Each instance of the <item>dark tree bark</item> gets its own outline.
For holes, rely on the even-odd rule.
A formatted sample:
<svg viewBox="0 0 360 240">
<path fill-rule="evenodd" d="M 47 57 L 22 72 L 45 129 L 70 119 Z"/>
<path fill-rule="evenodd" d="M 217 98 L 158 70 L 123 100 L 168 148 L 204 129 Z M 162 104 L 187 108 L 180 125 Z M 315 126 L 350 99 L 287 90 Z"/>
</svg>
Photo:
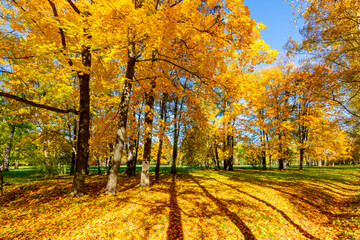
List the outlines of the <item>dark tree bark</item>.
<svg viewBox="0 0 360 240">
<path fill-rule="evenodd" d="M 228 169 L 229 171 L 233 171 L 233 167 L 234 151 L 234 138 L 231 134 L 231 136 L 227 136 L 229 137 L 228 141 L 228 145 L 230 152 L 230 156 L 228 160 Z"/>
<path fill-rule="evenodd" d="M 141 110 L 139 110 L 138 120 L 137 131 L 137 136 L 135 146 L 136 146 L 135 151 L 134 159 L 135 163 L 135 167 L 137 162 L 139 149 L 140 137 L 140 131 L 141 121 L 140 123 L 141 119 Z"/>
<path fill-rule="evenodd" d="M 161 131 L 159 143 L 159 149 L 158 149 L 156 165 L 155 172 L 155 178 L 157 182 L 159 179 L 160 164 L 162 155 L 163 137 L 163 133 L 165 130 L 165 126 L 161 126 Z M 165 110 L 166 106 L 167 98 L 167 94 L 165 93 L 163 93 L 162 101 L 161 106 L 160 114 L 160 118 L 165 124 L 167 119 L 167 118 Z"/>
<path fill-rule="evenodd" d="M 0 167 L 0 193 L 2 197 L 3 195 L 3 174 L 2 167 Z"/>
<path fill-rule="evenodd" d="M 100 176 L 101 172 L 101 169 L 100 158 L 97 159 L 98 167 L 98 173 Z"/>
<path fill-rule="evenodd" d="M 263 130 L 261 130 L 261 134 L 262 146 L 263 148 L 261 154 L 262 152 L 262 169 L 265 170 L 267 169 L 266 164 L 267 164 L 266 161 L 266 150 L 265 152 L 266 144 L 265 131 Z"/>
<path fill-rule="evenodd" d="M 128 150 L 127 166 L 126 171 L 127 176 L 131 176 L 135 175 L 136 167 L 135 152 L 135 148 L 136 140 L 130 139 L 130 142 Z"/>
<path fill-rule="evenodd" d="M 219 170 L 220 168 L 219 158 L 218 151 L 218 147 L 216 141 L 215 139 L 214 146 L 215 157 L 216 163 L 216 168 L 214 165 L 215 169 Z"/>
<path fill-rule="evenodd" d="M 144 150 L 142 166 L 141 177 L 141 181 L 140 185 L 143 187 L 149 187 L 149 179 L 150 157 L 151 153 L 152 133 L 153 118 L 154 100 L 154 90 L 156 85 L 155 80 L 154 78 L 151 83 L 151 87 L 150 92 L 149 92 L 145 94 L 146 108 L 149 110 L 145 112 L 145 137 Z"/>
<path fill-rule="evenodd" d="M 300 155 L 300 159 L 299 170 L 303 170 L 303 166 L 304 154 L 305 149 L 303 148 L 302 147 L 299 151 Z"/>
<path fill-rule="evenodd" d="M 89 175 L 90 171 L 89 158 L 89 153 L 87 153 L 86 164 L 86 175 Z"/>
<path fill-rule="evenodd" d="M 129 49 L 128 55 L 129 59 L 128 60 L 126 72 L 124 86 L 123 90 L 119 109 L 120 117 L 118 125 L 118 129 L 116 132 L 117 135 L 115 144 L 114 153 L 111 166 L 108 177 L 108 180 L 106 188 L 105 193 L 114 195 L 116 194 L 116 190 L 118 179 L 118 174 L 120 167 L 121 160 L 126 136 L 126 127 L 127 123 L 128 111 L 130 101 L 130 97 L 132 86 L 131 82 L 135 74 L 135 68 L 136 60 L 135 47 L 133 43 Z"/>
<path fill-rule="evenodd" d="M 73 109 L 65 109 L 67 110 L 57 108 L 50 106 L 42 104 L 39 104 L 34 102 L 17 96 L 9 93 L 1 92 L 0 91 L 0 96 L 8 98 L 15 100 L 19 102 L 25 103 L 27 105 L 35 107 L 40 108 L 59 113 L 70 113 L 79 114 L 79 112 L 77 110 Z"/>
<path fill-rule="evenodd" d="M 174 112 L 174 131 L 173 148 L 172 160 L 171 169 L 171 174 L 173 174 L 175 175 L 177 171 L 176 167 L 176 163 L 178 152 L 178 139 L 179 135 L 178 128 L 178 122 L 177 118 L 178 112 L 178 98 L 176 95 L 175 99 Z"/>
<path fill-rule="evenodd" d="M 132 122 L 130 128 L 133 127 L 137 128 L 136 129 L 136 136 L 132 135 L 133 136 L 129 136 L 129 146 L 127 150 L 128 155 L 127 158 L 127 166 L 125 171 L 127 175 L 127 176 L 131 176 L 135 175 L 136 171 L 137 153 L 136 154 L 137 149 L 137 145 L 139 140 L 140 135 L 139 137 L 140 130 L 139 132 L 140 124 L 140 118 L 141 114 L 140 111 L 142 110 L 139 110 L 139 117 L 137 122 L 135 121 Z M 136 113 L 134 110 L 134 119 L 136 119 Z"/>
<path fill-rule="evenodd" d="M 227 149 L 227 137 L 228 136 L 224 137 L 223 142 L 223 153 L 225 153 Z M 223 162 L 223 170 L 228 170 L 228 160 L 226 157 Z"/>
<path fill-rule="evenodd" d="M 84 190 L 85 184 L 85 178 L 87 169 L 88 155 L 89 146 L 90 128 L 90 74 L 86 72 L 78 73 L 80 92 L 79 127 L 77 143 L 77 154 L 75 174 L 74 178 L 73 185 L 72 195 L 75 196 L 79 194 L 82 195 Z M 82 62 L 84 66 L 90 69 L 91 65 L 91 56 L 90 47 L 86 47 L 84 46 L 81 53 L 82 57 Z"/>
<path fill-rule="evenodd" d="M 284 170 L 284 166 L 285 160 L 283 157 L 284 156 L 281 156 L 280 156 L 279 161 L 279 165 L 278 169 L 280 170 Z M 281 155 L 283 154 L 283 149 L 281 139 L 281 135 L 279 135 L 279 151 L 281 154 Z"/>
<path fill-rule="evenodd" d="M 263 149 L 262 154 L 262 169 L 265 170 L 267 169 L 266 164 L 267 164 L 266 161 L 266 153 Z"/>
<path fill-rule="evenodd" d="M 3 156 L 2 167 L 3 168 L 2 171 L 9 171 L 9 163 L 11 150 L 13 142 L 13 139 L 15 131 L 16 126 L 14 124 L 10 124 L 10 132 L 6 146 L 4 150 Z"/>
<path fill-rule="evenodd" d="M 211 149 L 211 155 L 213 163 L 214 169 L 214 170 L 218 171 L 219 170 L 218 163 L 217 148 L 215 143 Z"/>
</svg>

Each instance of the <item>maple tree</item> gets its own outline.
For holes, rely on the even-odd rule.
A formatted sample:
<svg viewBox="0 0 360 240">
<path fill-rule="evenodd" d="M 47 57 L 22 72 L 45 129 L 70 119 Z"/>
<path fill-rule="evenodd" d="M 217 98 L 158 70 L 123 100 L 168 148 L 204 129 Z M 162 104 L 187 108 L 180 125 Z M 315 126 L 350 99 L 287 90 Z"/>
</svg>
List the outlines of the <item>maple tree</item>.
<svg viewBox="0 0 360 240">
<path fill-rule="evenodd" d="M 328 100 L 337 101 L 353 113 L 358 107 L 356 86 L 358 58 L 357 53 L 349 46 L 357 46 L 356 20 L 358 9 L 354 1 L 306 1 L 303 15 L 306 25 L 303 31 L 307 37 L 301 45 L 294 43 L 290 49 L 315 53 L 320 60 L 315 66 L 298 68 L 291 63 L 281 63 L 273 67 L 253 73 L 257 64 L 273 62 L 276 53 L 260 39 L 260 31 L 265 27 L 251 19 L 249 10 L 241 0 L 207 1 L 111 1 L 36 0 L 32 1 L 4 1 L 0 4 L 2 20 L 0 58 L 2 81 L 0 96 L 7 101 L 5 105 L 14 111 L 23 111 L 36 127 L 36 153 L 50 172 L 71 161 L 70 173 L 74 175 L 72 195 L 82 195 L 85 187 L 85 177 L 91 164 L 96 164 L 100 174 L 102 162 L 107 162 L 108 176 L 105 193 L 116 194 L 119 169 L 123 160 L 127 162 L 127 175 L 135 175 L 137 159 L 142 161 L 141 182 L 144 187 L 150 186 L 150 161 L 156 160 L 156 179 L 159 179 L 159 170 L 164 149 L 171 164 L 171 173 L 176 174 L 176 164 L 191 163 L 220 168 L 220 162 L 226 170 L 233 170 L 237 143 L 244 144 L 245 154 L 253 163 L 260 159 L 263 170 L 276 158 L 279 162 L 279 169 L 284 169 L 289 162 L 299 160 L 301 170 L 305 158 L 326 158 L 332 161 L 349 158 L 350 141 L 339 121 L 333 120 L 336 109 Z M 324 127 L 326 123 L 332 126 L 339 139 L 333 142 Z M 66 156 L 69 162 L 62 162 L 62 156 Z M 342 19 L 332 19 L 337 13 Z M 350 33 L 345 39 L 340 34 Z M 318 8 L 327 10 L 318 14 Z M 352 104 L 345 104 L 343 100 L 349 100 Z M 11 139 L 11 130 L 7 137 Z"/>
<path fill-rule="evenodd" d="M 360 6 L 358 0 L 348 0 L 342 1 L 332 0 L 320 1 L 306 0 L 296 6 L 296 11 L 304 22 L 304 27 L 300 32 L 304 38 L 300 43 L 291 41 L 288 46 L 290 51 L 301 52 L 306 53 L 325 68 L 332 69 L 326 73 L 328 74 L 318 73 L 324 75 L 322 81 L 327 83 L 327 91 L 322 93 L 325 97 L 341 105 L 347 111 L 353 115 L 359 117 L 356 111 L 356 108 L 352 108 L 358 100 L 358 95 L 359 61 L 359 20 Z"/>
</svg>

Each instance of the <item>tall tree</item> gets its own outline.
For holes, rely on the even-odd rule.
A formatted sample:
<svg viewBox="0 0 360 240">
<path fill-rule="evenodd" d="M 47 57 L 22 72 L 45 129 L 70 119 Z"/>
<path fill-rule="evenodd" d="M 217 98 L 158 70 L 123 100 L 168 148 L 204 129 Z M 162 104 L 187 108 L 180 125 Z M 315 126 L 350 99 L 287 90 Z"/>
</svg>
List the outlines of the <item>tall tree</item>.
<svg viewBox="0 0 360 240">
<path fill-rule="evenodd" d="M 140 185 L 143 187 L 149 187 L 150 183 L 149 177 L 149 173 L 151 152 L 152 134 L 154 109 L 154 90 L 156 86 L 156 84 L 155 79 L 153 79 L 150 84 L 150 89 L 145 95 L 145 102 L 146 102 L 145 106 L 146 110 L 145 115 L 145 133 L 144 137 L 145 141 L 144 146 L 144 151 L 142 164 L 141 179 Z"/>
</svg>

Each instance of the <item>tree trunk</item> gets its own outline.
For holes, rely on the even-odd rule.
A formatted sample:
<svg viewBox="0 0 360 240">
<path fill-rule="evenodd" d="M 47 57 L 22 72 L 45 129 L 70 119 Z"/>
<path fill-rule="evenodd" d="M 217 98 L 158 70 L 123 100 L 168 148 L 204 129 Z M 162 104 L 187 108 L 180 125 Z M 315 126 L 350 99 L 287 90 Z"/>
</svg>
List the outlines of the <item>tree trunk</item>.
<svg viewBox="0 0 360 240">
<path fill-rule="evenodd" d="M 262 169 L 265 170 L 267 169 L 266 164 L 266 153 L 263 149 L 262 154 Z"/>
<path fill-rule="evenodd" d="M 77 145 L 76 163 L 72 194 L 74 196 L 83 194 L 85 183 L 85 179 L 87 168 L 89 144 L 90 130 L 90 74 L 85 72 L 79 72 L 78 74 L 80 91 L 79 126 Z M 91 65 L 91 58 L 90 47 L 83 46 L 82 54 L 82 60 L 83 66 L 90 69 Z"/>
<path fill-rule="evenodd" d="M 228 146 L 228 150 L 230 153 L 230 157 L 228 159 L 228 169 L 229 171 L 233 171 L 233 165 L 234 153 L 233 155 L 234 143 L 233 145 L 234 138 L 231 134 L 230 136 L 228 136 L 227 144 Z"/>
<path fill-rule="evenodd" d="M 126 171 L 127 176 L 131 176 L 135 175 L 136 167 L 136 162 L 134 157 L 136 140 L 130 139 L 130 142 L 128 150 L 127 166 Z"/>
<path fill-rule="evenodd" d="M 137 162 L 139 149 L 140 137 L 140 127 L 141 123 L 140 122 L 141 118 L 141 114 L 140 111 L 142 110 L 139 110 L 138 124 L 137 129 L 137 137 L 135 146 L 136 146 L 134 158 L 135 164 L 135 167 Z"/>
<path fill-rule="evenodd" d="M 176 130 L 175 132 L 174 130 L 174 135 L 173 150 L 171 166 L 171 172 L 172 174 L 176 174 L 176 161 L 178 153 L 178 148 L 177 144 L 178 144 L 179 137 Z"/>
<path fill-rule="evenodd" d="M 101 169 L 100 158 L 96 159 L 99 161 L 97 161 L 98 165 L 98 173 L 100 176 L 101 172 Z"/>
<path fill-rule="evenodd" d="M 176 164 L 178 152 L 178 137 L 177 133 L 174 133 L 173 149 L 172 160 L 171 170 L 171 174 L 176 174 L 177 170 L 176 168 Z"/>
<path fill-rule="evenodd" d="M 72 156 L 71 160 L 70 175 L 74 175 L 75 171 L 76 155 L 76 141 L 77 135 L 76 137 L 77 131 L 77 121 L 75 120 L 73 124 L 74 124 L 72 139 Z M 70 130 L 71 132 L 71 126 L 69 126 Z"/>
<path fill-rule="evenodd" d="M 161 127 L 160 125 L 161 133 L 160 131 L 159 149 L 158 149 L 156 165 L 155 172 L 155 178 L 157 182 L 159 179 L 159 173 L 161 160 L 162 154 L 163 139 L 164 135 L 165 127 L 163 124 Z M 165 93 L 163 93 L 161 108 L 160 117 L 160 121 L 161 119 L 164 123 L 165 125 L 167 118 L 166 113 L 165 111 L 167 99 L 167 94 Z"/>
<path fill-rule="evenodd" d="M 87 153 L 86 162 L 86 175 L 89 175 L 90 171 L 89 158 L 89 152 Z"/>
<path fill-rule="evenodd" d="M 279 170 L 283 170 L 284 168 L 284 160 L 281 156 L 279 159 Z"/>
<path fill-rule="evenodd" d="M 299 170 L 303 170 L 303 166 L 304 154 L 305 149 L 303 148 L 302 148 L 299 150 L 300 154 L 300 159 Z"/>
<path fill-rule="evenodd" d="M 113 157 L 112 154 L 114 153 L 113 144 L 114 143 L 110 143 L 109 145 L 109 149 L 110 153 L 109 151 L 109 156 L 107 164 L 107 175 L 109 175 L 112 164 L 113 160 L 112 162 Z"/>
<path fill-rule="evenodd" d="M 289 165 L 288 159 L 286 158 L 284 158 L 283 163 L 283 167 L 284 165 L 283 169 L 286 170 Z"/>
<path fill-rule="evenodd" d="M 135 175 L 136 171 L 136 164 L 137 152 L 136 154 L 139 137 L 140 117 L 141 114 L 140 113 L 141 110 L 139 110 L 139 117 L 138 121 L 134 121 L 136 120 L 136 113 L 134 110 L 134 120 L 131 124 L 130 128 L 135 127 L 137 131 L 136 135 L 138 136 L 135 138 L 134 134 L 130 136 L 129 137 L 129 146 L 127 150 L 128 155 L 127 158 L 127 166 L 125 172 L 126 172 L 127 176 L 131 176 Z"/>
<path fill-rule="evenodd" d="M 283 156 L 281 156 L 279 159 L 279 168 L 277 169 L 281 170 L 284 170 L 285 168 L 285 160 Z M 281 154 L 282 155 L 283 155 L 283 149 L 281 139 L 281 133 L 279 136 L 279 143 L 280 141 L 279 147 L 279 151 Z"/>
<path fill-rule="evenodd" d="M 216 167 L 218 171 L 220 168 L 220 163 L 219 158 L 217 144 L 215 139 L 214 148 L 215 153 Z"/>
<path fill-rule="evenodd" d="M 162 151 L 163 139 L 160 139 L 159 143 L 159 147 L 157 155 L 156 165 L 155 170 L 155 178 L 157 182 L 159 179 L 160 163 L 161 163 Z"/>
<path fill-rule="evenodd" d="M 174 131 L 173 148 L 172 161 L 171 170 L 171 174 L 176 174 L 176 163 L 178 152 L 178 123 L 177 119 L 178 109 L 178 97 L 175 97 L 174 114 Z"/>
<path fill-rule="evenodd" d="M 130 101 L 130 97 L 132 85 L 131 82 L 134 76 L 135 72 L 136 57 L 135 50 L 135 45 L 132 43 L 128 53 L 129 59 L 127 65 L 125 80 L 119 110 L 119 115 L 120 117 L 118 125 L 118 129 L 116 132 L 117 136 L 116 137 L 116 141 L 114 151 L 114 156 L 112 160 L 112 165 L 109 172 L 107 185 L 105 192 L 108 194 L 116 195 L 116 190 L 118 179 L 118 174 L 120 167 L 121 160 L 126 136 L 126 130 L 128 111 Z"/>
<path fill-rule="evenodd" d="M 9 171 L 9 164 L 10 156 L 13 140 L 14 135 L 15 131 L 15 127 L 16 128 L 14 124 L 10 124 L 10 128 L 11 128 L 10 134 L 4 150 L 3 156 L 2 169 L 4 171 Z"/>
<path fill-rule="evenodd" d="M 4 166 L 0 166 L 0 193 L 1 195 L 0 196 L 3 196 L 3 169 L 2 171 L 3 167 Z"/>
<path fill-rule="evenodd" d="M 143 187 L 149 187 L 149 173 L 151 152 L 152 136 L 153 113 L 154 107 L 154 89 L 156 85 L 155 80 L 154 78 L 151 83 L 151 87 L 150 92 L 145 94 L 146 104 L 146 108 L 148 109 L 145 113 L 145 137 L 144 150 L 142 166 L 141 177 L 141 181 L 140 185 Z"/>
</svg>

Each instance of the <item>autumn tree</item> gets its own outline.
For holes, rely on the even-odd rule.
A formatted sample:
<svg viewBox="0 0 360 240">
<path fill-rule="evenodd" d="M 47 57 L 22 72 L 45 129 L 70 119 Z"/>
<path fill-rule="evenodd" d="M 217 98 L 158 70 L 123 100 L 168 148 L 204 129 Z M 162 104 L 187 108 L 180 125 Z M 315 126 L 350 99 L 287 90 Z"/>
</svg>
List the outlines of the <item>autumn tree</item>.
<svg viewBox="0 0 360 240">
<path fill-rule="evenodd" d="M 358 93 L 359 87 L 357 83 L 359 76 L 359 60 L 360 58 L 358 49 L 360 45 L 359 38 L 360 33 L 359 29 L 360 3 L 356 0 L 348 0 L 342 1 L 332 0 L 320 1 L 308 0 L 296 6 L 295 10 L 299 13 L 299 17 L 304 21 L 304 26 L 300 33 L 304 38 L 303 42 L 298 43 L 291 41 L 288 46 L 290 51 L 305 53 L 314 61 L 329 69 L 326 74 L 323 74 L 322 82 L 327 83 L 324 87 L 327 91 L 323 92 L 323 96 L 339 104 L 346 110 L 353 115 L 359 117 L 353 103 L 358 106 Z"/>
<path fill-rule="evenodd" d="M 47 110 L 59 113 L 68 113 L 78 115 L 75 177 L 73 185 L 73 195 L 82 194 L 84 186 L 87 163 L 89 154 L 104 152 L 108 143 L 114 142 L 114 154 L 107 184 L 106 192 L 112 194 L 116 193 L 117 176 L 127 136 L 126 130 L 134 82 L 145 81 L 144 86 L 155 80 L 157 86 L 176 86 L 176 80 L 167 77 L 171 71 L 177 71 L 181 78 L 194 83 L 193 92 L 200 86 L 209 93 L 214 89 L 226 85 L 232 77 L 226 76 L 229 61 L 238 68 L 237 75 L 242 76 L 243 69 L 250 69 L 262 62 L 266 62 L 273 53 L 265 43 L 260 40 L 260 31 L 264 27 L 250 18 L 250 13 L 242 1 L 230 0 L 222 2 L 212 1 L 173 1 L 167 2 L 125 1 L 73 1 L 69 0 L 53 1 L 5 1 L 1 2 L 2 27 L 0 33 L 2 38 L 0 55 L 3 72 L 7 74 L 7 79 L 3 81 L 6 88 L 0 95 L 42 109 L 40 114 L 48 114 Z M 106 144 L 96 145 L 99 141 L 95 139 L 90 140 L 93 145 L 89 147 L 90 131 L 92 129 L 99 137 L 106 122 L 98 120 L 115 116 L 118 124 L 109 128 L 116 132 L 116 137 L 106 138 Z M 34 116 L 40 112 L 34 111 Z M 103 101 L 103 105 L 98 104 Z"/>
</svg>

